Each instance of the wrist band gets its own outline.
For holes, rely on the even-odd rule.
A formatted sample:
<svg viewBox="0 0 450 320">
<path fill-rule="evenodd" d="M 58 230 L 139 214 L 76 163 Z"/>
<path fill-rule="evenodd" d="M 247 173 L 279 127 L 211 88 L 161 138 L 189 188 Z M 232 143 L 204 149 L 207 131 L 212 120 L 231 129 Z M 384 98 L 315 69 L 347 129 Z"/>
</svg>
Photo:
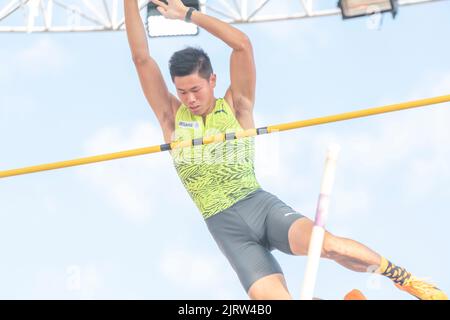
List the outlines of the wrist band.
<svg viewBox="0 0 450 320">
<path fill-rule="evenodd" d="M 196 9 L 194 7 L 190 7 L 187 12 L 185 16 L 185 19 L 183 19 L 187 22 L 191 22 L 191 18 L 192 14 Z"/>
</svg>

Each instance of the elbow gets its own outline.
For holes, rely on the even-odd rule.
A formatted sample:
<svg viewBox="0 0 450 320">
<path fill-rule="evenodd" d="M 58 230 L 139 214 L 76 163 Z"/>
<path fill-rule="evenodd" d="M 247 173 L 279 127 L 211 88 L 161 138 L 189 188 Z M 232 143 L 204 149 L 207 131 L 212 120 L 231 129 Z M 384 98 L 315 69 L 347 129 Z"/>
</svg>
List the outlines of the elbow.
<svg viewBox="0 0 450 320">
<path fill-rule="evenodd" d="M 137 54 L 136 54 L 132 56 L 133 63 L 137 66 L 142 65 L 143 65 L 149 62 L 150 60 L 151 59 L 149 55 Z"/>
<path fill-rule="evenodd" d="M 240 51 L 252 51 L 252 45 L 250 39 L 245 35 L 243 35 L 237 42 L 235 48 L 233 49 Z"/>
</svg>

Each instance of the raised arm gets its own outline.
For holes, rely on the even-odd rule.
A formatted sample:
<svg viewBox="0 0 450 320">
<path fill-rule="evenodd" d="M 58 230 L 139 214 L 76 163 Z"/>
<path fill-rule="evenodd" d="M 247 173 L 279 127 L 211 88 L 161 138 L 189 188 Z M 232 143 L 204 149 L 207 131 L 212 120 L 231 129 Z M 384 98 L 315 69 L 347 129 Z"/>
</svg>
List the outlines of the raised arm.
<svg viewBox="0 0 450 320">
<path fill-rule="evenodd" d="M 163 131 L 165 141 L 170 143 L 174 127 L 174 122 L 176 109 L 181 104 L 177 98 L 169 93 L 167 86 L 163 78 L 160 70 L 154 59 L 150 55 L 147 38 L 140 14 L 138 0 L 124 0 L 125 21 L 128 40 L 131 51 L 133 61 L 135 65 L 145 97 L 149 103 L 157 118 Z"/>
<path fill-rule="evenodd" d="M 230 65 L 231 85 L 227 92 L 225 97 L 235 110 L 237 116 L 243 118 L 246 127 L 253 127 L 253 121 L 252 114 L 255 98 L 256 72 L 252 46 L 250 40 L 244 33 L 225 22 L 197 11 L 193 11 L 191 21 L 226 43 L 232 50 Z M 159 6 L 158 9 L 166 18 L 177 19 L 184 19 L 188 9 L 180 0 L 168 0 L 168 5 L 158 0 L 152 0 L 152 2 Z"/>
</svg>

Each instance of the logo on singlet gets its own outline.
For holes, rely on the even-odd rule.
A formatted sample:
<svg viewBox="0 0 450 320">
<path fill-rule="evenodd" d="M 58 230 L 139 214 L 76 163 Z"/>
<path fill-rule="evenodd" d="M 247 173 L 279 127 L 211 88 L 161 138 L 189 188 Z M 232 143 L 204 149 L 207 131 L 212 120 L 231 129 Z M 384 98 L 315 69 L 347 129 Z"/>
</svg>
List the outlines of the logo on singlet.
<svg viewBox="0 0 450 320">
<path fill-rule="evenodd" d="M 223 113 L 227 114 L 225 110 L 224 109 L 220 109 L 220 110 L 215 111 L 214 114 L 218 114 L 223 112 Z"/>
<path fill-rule="evenodd" d="M 199 126 L 198 122 L 179 121 L 178 125 L 180 126 L 178 127 L 185 128 L 191 128 L 198 129 L 199 127 Z"/>
</svg>

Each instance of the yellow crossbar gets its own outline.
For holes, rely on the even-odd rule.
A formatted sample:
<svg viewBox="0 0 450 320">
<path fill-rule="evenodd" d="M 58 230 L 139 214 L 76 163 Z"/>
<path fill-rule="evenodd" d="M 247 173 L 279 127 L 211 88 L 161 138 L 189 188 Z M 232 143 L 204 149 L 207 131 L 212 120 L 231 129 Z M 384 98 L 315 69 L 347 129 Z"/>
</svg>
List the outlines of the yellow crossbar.
<svg viewBox="0 0 450 320">
<path fill-rule="evenodd" d="M 111 160 L 171 150 L 201 144 L 206 144 L 222 142 L 227 140 L 238 139 L 269 133 L 289 130 L 312 126 L 364 117 L 402 110 L 419 107 L 423 107 L 446 102 L 450 102 L 450 95 L 444 95 L 430 98 L 389 105 L 322 117 L 263 127 L 258 129 L 250 129 L 230 134 L 220 134 L 199 139 L 181 141 L 168 144 L 158 145 L 142 148 L 112 153 L 94 156 L 65 161 L 50 163 L 15 169 L 0 171 L 0 178 L 4 178 L 14 176 L 69 167 L 82 165 Z"/>
</svg>

